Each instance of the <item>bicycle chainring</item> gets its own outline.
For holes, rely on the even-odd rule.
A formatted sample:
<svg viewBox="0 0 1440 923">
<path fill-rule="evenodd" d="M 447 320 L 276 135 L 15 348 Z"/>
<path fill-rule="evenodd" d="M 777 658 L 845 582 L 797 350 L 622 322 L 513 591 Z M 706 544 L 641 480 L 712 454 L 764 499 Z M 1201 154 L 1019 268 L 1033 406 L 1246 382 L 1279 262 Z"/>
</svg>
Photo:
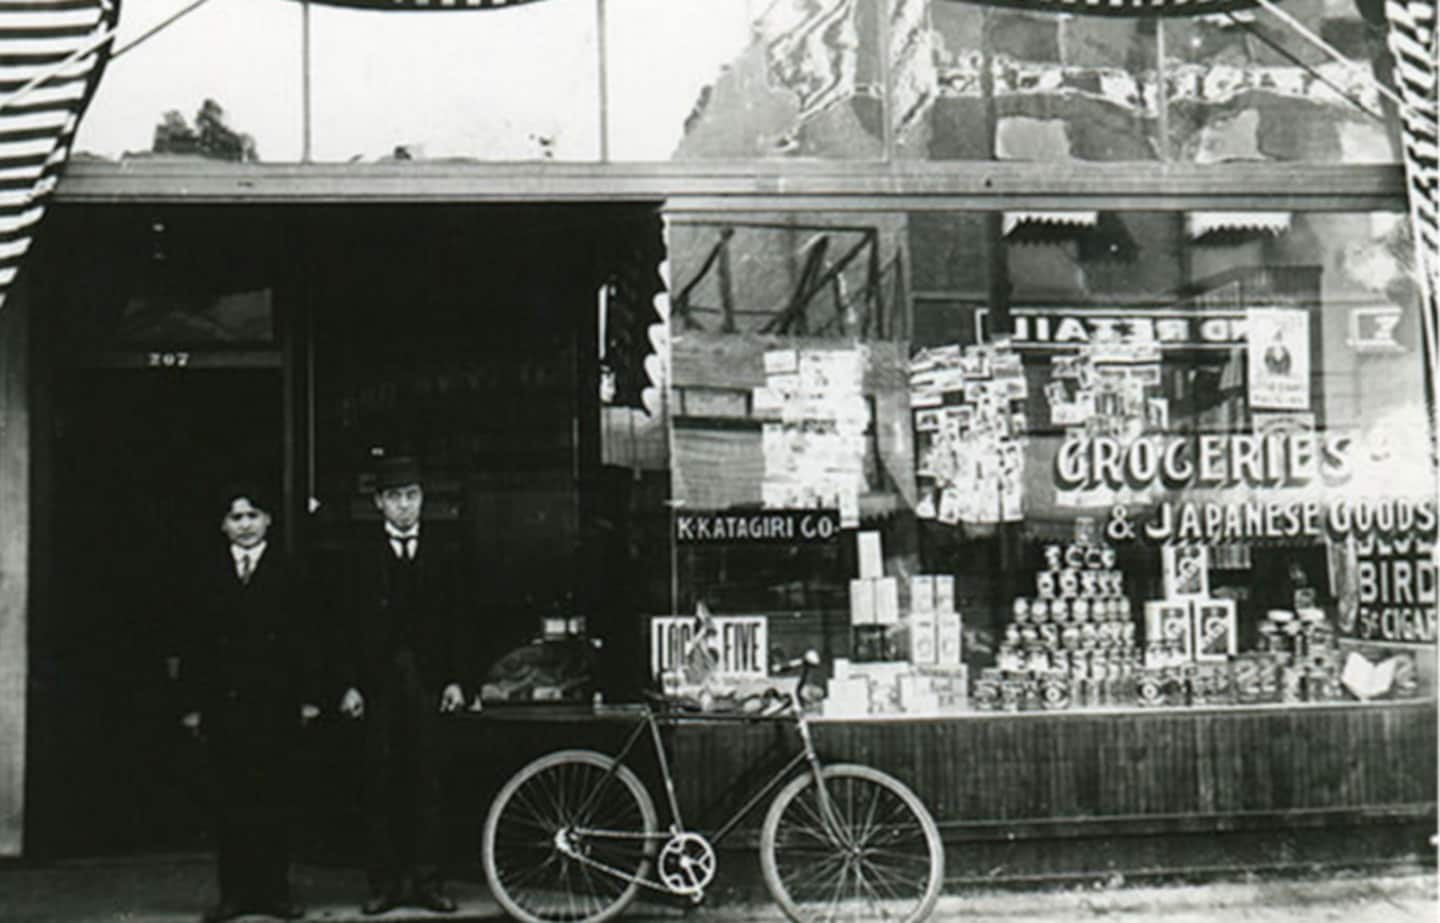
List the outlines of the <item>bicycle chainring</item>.
<svg viewBox="0 0 1440 923">
<path fill-rule="evenodd" d="M 704 889 L 713 879 L 716 869 L 716 857 L 712 845 L 703 837 L 695 833 L 681 832 L 672 835 L 663 846 L 657 859 L 657 874 L 662 884 L 673 893 L 695 897 L 702 895 Z"/>
</svg>

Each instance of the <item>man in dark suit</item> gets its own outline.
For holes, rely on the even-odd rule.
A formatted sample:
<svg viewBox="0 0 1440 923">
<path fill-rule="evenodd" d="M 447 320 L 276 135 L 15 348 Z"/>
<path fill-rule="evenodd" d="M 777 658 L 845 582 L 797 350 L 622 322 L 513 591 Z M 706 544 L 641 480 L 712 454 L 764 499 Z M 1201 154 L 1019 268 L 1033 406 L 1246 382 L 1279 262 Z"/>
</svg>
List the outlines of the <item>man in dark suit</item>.
<svg viewBox="0 0 1440 923">
<path fill-rule="evenodd" d="M 420 536 L 420 522 L 424 496 L 419 467 L 412 458 L 389 458 L 378 466 L 374 501 L 383 518 L 383 529 L 362 544 L 350 567 L 347 604 L 342 616 L 351 635 L 337 649 L 352 652 L 344 667 L 342 713 L 364 720 L 362 804 L 366 827 L 369 896 L 362 908 L 368 915 L 407 905 L 444 913 L 456 910 L 440 878 L 441 838 L 438 716 L 461 708 L 465 700 L 459 680 L 461 638 L 458 559 L 437 542 Z"/>
<path fill-rule="evenodd" d="M 198 576 L 178 675 L 189 707 L 182 720 L 187 727 L 206 736 L 218 783 L 217 856 L 220 901 L 202 917 L 211 923 L 254 912 L 294 920 L 305 912 L 294 900 L 289 885 L 288 811 L 292 800 L 290 764 L 299 726 L 318 712 L 303 693 L 310 688 L 305 664 L 310 616 L 302 578 L 278 549 L 268 546 L 269 505 L 256 487 L 237 485 L 223 492 L 220 528 L 229 544 L 212 555 Z"/>
</svg>

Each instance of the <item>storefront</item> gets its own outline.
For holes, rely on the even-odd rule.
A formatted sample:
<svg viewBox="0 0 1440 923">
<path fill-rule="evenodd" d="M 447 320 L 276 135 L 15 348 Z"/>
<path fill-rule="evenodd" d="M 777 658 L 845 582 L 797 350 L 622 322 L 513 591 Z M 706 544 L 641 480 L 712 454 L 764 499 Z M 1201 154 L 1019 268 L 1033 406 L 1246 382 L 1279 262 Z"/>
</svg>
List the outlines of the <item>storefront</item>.
<svg viewBox="0 0 1440 923">
<path fill-rule="evenodd" d="M 1235 67 L 1236 84 L 1184 83 L 1233 33 L 1218 23 L 1170 26 L 1168 60 L 1155 27 L 936 4 L 899 4 L 889 25 L 855 10 L 822 43 L 839 65 L 751 36 L 689 115 L 669 163 L 590 164 L 436 162 L 229 164 L 159 157 L 72 163 L 7 319 L 6 349 L 28 359 L 29 673 L 26 851 L 62 855 L 193 843 L 192 766 L 166 715 L 167 601 L 154 575 L 208 538 L 203 497 L 232 471 L 262 472 L 283 489 L 285 541 L 325 583 L 348 540 L 373 523 L 366 472 L 380 453 L 418 453 L 431 475 L 427 515 L 473 562 L 474 686 L 492 708 L 664 688 L 711 710 L 760 708 L 775 665 L 812 648 L 822 654 L 821 748 L 892 770 L 928 802 L 958 856 L 952 878 L 1021 877 L 1423 856 L 1436 819 L 1436 484 L 1427 320 L 1410 263 L 1404 184 L 1389 123 L 1360 117 L 1262 53 Z M 773 729 L 735 723 L 676 732 L 685 805 L 707 806 L 773 741 Z M 501 655 L 540 637 L 588 654 L 559 673 L 496 670 Z M 453 724 L 458 753 L 483 760 L 493 732 L 472 715 Z M 1007 62 L 983 79 L 982 52 Z M 136 824 L 160 810 L 174 829 Z"/>
<path fill-rule="evenodd" d="M 1434 808 L 1435 495 L 1419 317 L 1391 295 L 1366 294 L 1355 273 L 1392 223 L 1381 212 L 1307 211 L 1257 196 L 1242 214 L 1161 210 L 1004 212 L 1000 262 L 1011 289 L 1007 313 L 985 302 L 985 260 L 946 260 L 988 216 L 966 211 L 804 215 L 783 231 L 745 217 L 671 224 L 672 246 L 690 232 L 743 248 L 746 234 L 772 237 L 743 250 L 746 281 L 672 314 L 678 611 L 707 608 L 708 617 L 655 619 L 651 667 L 699 708 L 763 710 L 766 666 L 817 648 L 829 667 L 821 737 L 914 783 L 958 846 L 956 877 L 1068 875 L 1318 862 L 1423 851 Z M 808 302 L 743 294 L 778 274 L 766 260 L 828 236 L 843 254 L 845 235 L 866 234 L 883 251 L 837 289 L 816 285 Z M 728 779 L 757 757 L 764 734 L 735 749 L 696 742 Z M 898 250 L 910 268 L 900 313 L 884 270 Z M 730 302 L 786 305 L 767 317 L 724 312 Z M 722 792 L 698 783 L 700 805 Z"/>
</svg>

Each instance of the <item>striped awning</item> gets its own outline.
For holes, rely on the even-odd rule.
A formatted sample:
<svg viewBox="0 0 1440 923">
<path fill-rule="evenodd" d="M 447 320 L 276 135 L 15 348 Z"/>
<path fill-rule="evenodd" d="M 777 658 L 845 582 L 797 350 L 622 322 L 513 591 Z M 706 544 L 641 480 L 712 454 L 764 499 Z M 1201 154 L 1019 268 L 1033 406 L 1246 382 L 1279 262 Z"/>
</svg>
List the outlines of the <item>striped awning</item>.
<svg viewBox="0 0 1440 923">
<path fill-rule="evenodd" d="M 108 57 L 110 40 L 119 14 L 119 0 L 8 0 L 0 3 L 0 306 L 10 289 L 69 154 L 81 114 L 88 105 Z"/>
</svg>

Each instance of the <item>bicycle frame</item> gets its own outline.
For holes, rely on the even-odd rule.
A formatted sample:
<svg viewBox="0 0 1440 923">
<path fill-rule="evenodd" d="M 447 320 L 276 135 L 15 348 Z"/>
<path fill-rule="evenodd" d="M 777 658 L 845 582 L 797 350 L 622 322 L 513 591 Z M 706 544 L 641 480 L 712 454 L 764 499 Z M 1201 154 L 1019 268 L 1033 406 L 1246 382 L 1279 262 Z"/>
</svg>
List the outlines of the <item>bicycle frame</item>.
<svg viewBox="0 0 1440 923">
<path fill-rule="evenodd" d="M 825 823 L 833 831 L 838 829 L 823 780 L 821 763 L 815 750 L 809 724 L 801 707 L 798 690 L 803 685 L 803 679 L 790 694 L 790 707 L 802 745 L 801 751 L 792 757 L 765 782 L 754 789 L 747 799 L 718 828 L 703 838 L 709 843 L 720 843 L 759 805 L 792 777 L 798 768 L 805 766 L 812 775 L 820 793 L 820 802 Z M 596 790 L 617 773 L 647 729 L 657 759 L 671 821 L 669 831 L 650 834 L 631 834 L 657 843 L 681 834 L 690 833 L 685 827 L 660 727 L 662 721 L 677 723 L 694 723 L 736 720 L 727 716 L 685 715 L 659 717 L 648 705 L 639 705 L 640 720 L 613 757 L 614 763 Z M 596 867 L 621 879 L 667 894 L 687 894 L 698 901 L 702 894 L 679 891 L 660 882 L 648 880 L 605 865 L 575 851 L 567 850 L 579 861 Z M 582 836 L 586 834 L 616 836 L 616 832 L 580 829 L 571 832 Z M 593 805 L 590 799 L 581 806 L 582 813 Z M 772 720 L 743 718 L 739 720 Z"/>
</svg>

